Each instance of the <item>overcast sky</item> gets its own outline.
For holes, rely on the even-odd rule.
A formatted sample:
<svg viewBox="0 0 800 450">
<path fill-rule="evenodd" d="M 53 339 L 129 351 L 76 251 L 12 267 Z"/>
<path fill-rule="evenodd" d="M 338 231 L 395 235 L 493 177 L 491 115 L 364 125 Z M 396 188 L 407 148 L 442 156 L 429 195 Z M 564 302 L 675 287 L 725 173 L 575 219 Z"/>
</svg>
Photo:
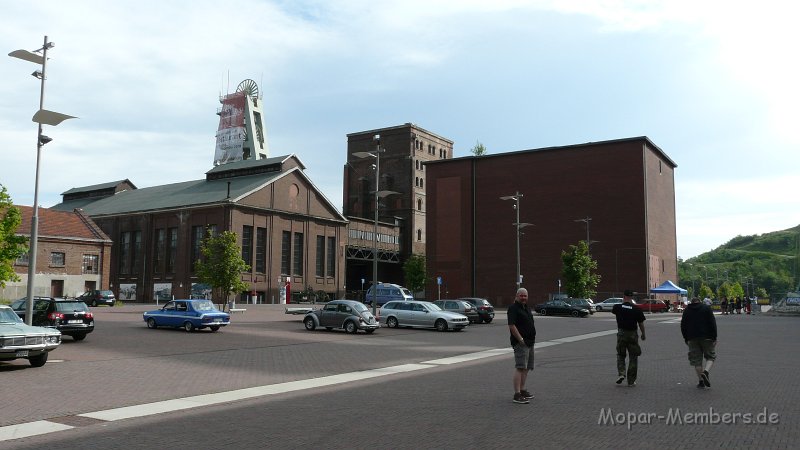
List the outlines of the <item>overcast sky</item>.
<svg viewBox="0 0 800 450">
<path fill-rule="evenodd" d="M 797 109 L 800 102 L 798 58 L 800 3 L 787 1 L 732 2 L 728 1 L 456 0 L 370 0 L 84 1 L 41 0 L 34 2 L 3 2 L 0 23 L 0 51 L 39 49 L 46 34 L 56 45 L 49 53 L 44 108 L 80 117 L 43 131 L 54 140 L 43 150 L 39 203 L 47 208 L 61 201 L 60 193 L 75 187 L 129 178 L 138 188 L 202 178 L 212 166 L 220 94 L 233 91 L 242 79 L 255 79 L 263 96 L 270 155 L 297 154 L 308 167 L 307 174 L 340 210 L 342 173 L 346 149 L 346 134 L 411 122 L 456 142 L 454 156 L 466 156 L 478 140 L 494 153 L 648 135 L 675 163 L 678 256 L 686 259 L 721 245 L 737 235 L 760 234 L 800 225 L 800 138 Z M 0 129 L 2 156 L 0 180 L 17 204 L 33 204 L 36 126 L 30 119 L 38 107 L 40 81 L 30 76 L 35 64 L 4 56 L 0 60 Z"/>
</svg>

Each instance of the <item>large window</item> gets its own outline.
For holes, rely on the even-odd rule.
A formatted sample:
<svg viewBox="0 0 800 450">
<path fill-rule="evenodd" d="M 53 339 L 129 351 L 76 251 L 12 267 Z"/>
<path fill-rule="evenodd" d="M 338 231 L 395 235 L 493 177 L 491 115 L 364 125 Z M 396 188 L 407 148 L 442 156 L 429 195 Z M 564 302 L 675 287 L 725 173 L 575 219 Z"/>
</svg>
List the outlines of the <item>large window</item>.
<svg viewBox="0 0 800 450">
<path fill-rule="evenodd" d="M 192 271 L 194 271 L 194 265 L 201 257 L 201 249 L 203 240 L 205 236 L 205 226 L 192 226 L 191 230 L 192 236 L 191 259 L 192 267 Z"/>
<path fill-rule="evenodd" d="M 156 229 L 155 234 L 153 258 L 153 272 L 158 273 L 163 272 L 165 259 L 166 245 L 166 229 Z"/>
<path fill-rule="evenodd" d="M 178 232 L 177 228 L 173 227 L 168 229 L 168 251 L 166 269 L 166 273 L 175 273 L 175 266 L 177 255 Z"/>
<path fill-rule="evenodd" d="M 83 274 L 98 274 L 98 269 L 99 255 L 83 254 L 82 271 Z"/>
<path fill-rule="evenodd" d="M 321 235 L 317 235 L 316 240 L 316 277 L 324 277 L 325 248 L 325 237 Z"/>
<path fill-rule="evenodd" d="M 131 272 L 134 274 L 139 274 L 142 261 L 142 231 L 132 231 L 133 240 L 132 238 L 131 261 L 132 261 Z"/>
<path fill-rule="evenodd" d="M 242 233 L 242 259 L 246 264 L 252 268 L 253 244 L 253 226 L 244 225 Z"/>
<path fill-rule="evenodd" d="M 256 238 L 255 261 L 255 269 L 257 273 L 266 273 L 266 228 L 258 227 L 256 230 Z"/>
<path fill-rule="evenodd" d="M 304 240 L 303 233 L 294 232 L 293 253 L 293 267 L 292 274 L 298 276 L 303 276 L 303 270 Z"/>
<path fill-rule="evenodd" d="M 290 275 L 291 250 L 291 232 L 287 231 L 282 231 L 281 254 L 281 275 Z"/>
<path fill-rule="evenodd" d="M 65 253 L 63 252 L 52 252 L 51 255 L 50 262 L 50 266 L 59 267 L 63 267 L 65 264 Z"/>
<path fill-rule="evenodd" d="M 120 243 L 119 262 L 119 270 L 120 274 L 128 274 L 130 271 L 130 264 L 129 253 L 130 245 L 131 233 L 126 231 L 121 233 Z"/>
<path fill-rule="evenodd" d="M 336 237 L 328 237 L 327 240 L 327 262 L 326 266 L 327 270 L 327 277 L 334 277 L 336 273 L 336 261 L 337 257 L 336 248 Z"/>
</svg>

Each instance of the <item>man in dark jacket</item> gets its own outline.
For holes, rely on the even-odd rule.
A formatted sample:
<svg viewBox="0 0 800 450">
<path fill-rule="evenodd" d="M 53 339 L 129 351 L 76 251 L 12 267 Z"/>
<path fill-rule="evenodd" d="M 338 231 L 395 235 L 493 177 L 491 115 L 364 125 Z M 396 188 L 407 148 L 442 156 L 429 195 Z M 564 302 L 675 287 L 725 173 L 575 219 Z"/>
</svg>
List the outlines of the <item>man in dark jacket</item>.
<svg viewBox="0 0 800 450">
<path fill-rule="evenodd" d="M 638 341 L 637 326 L 641 334 L 642 341 L 646 340 L 644 322 L 646 320 L 641 309 L 635 307 L 633 303 L 634 292 L 630 290 L 625 290 L 622 303 L 613 306 L 612 312 L 616 317 L 618 328 L 616 349 L 617 353 L 617 359 L 618 377 L 615 383 L 620 384 L 627 378 L 627 383 L 629 387 L 635 386 L 638 372 L 638 357 L 643 353 Z M 627 370 L 626 372 L 626 355 L 628 359 Z"/>
<path fill-rule="evenodd" d="M 681 329 L 682 335 L 689 349 L 688 356 L 690 363 L 694 368 L 699 379 L 698 388 L 710 387 L 709 372 L 716 358 L 715 347 L 717 339 L 717 330 L 714 316 L 710 308 L 702 303 L 697 297 L 693 297 L 691 302 L 684 311 L 681 321 Z M 705 358 L 705 367 L 702 363 Z"/>
</svg>

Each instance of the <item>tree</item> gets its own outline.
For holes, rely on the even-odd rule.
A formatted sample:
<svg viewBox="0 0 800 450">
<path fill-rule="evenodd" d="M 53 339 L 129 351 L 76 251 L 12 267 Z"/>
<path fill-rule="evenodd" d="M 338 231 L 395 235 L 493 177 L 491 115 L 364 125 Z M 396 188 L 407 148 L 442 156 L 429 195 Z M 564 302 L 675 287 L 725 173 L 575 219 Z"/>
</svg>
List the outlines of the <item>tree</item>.
<svg viewBox="0 0 800 450">
<path fill-rule="evenodd" d="M 755 289 L 755 294 L 757 298 L 768 298 L 769 296 L 766 290 L 762 287 L 759 287 Z"/>
<path fill-rule="evenodd" d="M 565 281 L 565 289 L 568 295 L 573 298 L 593 298 L 596 294 L 596 288 L 600 281 L 601 276 L 597 274 L 593 274 L 592 271 L 597 269 L 597 262 L 590 257 L 586 241 L 581 241 L 576 245 L 570 245 L 568 250 L 562 251 L 561 258 L 563 263 L 562 274 Z"/>
<path fill-rule="evenodd" d="M 704 283 L 700 286 L 698 293 L 698 296 L 700 299 L 709 298 L 709 299 L 714 298 L 713 290 L 708 286 Z"/>
<path fill-rule="evenodd" d="M 230 295 L 246 291 L 250 286 L 241 280 L 241 274 L 251 269 L 241 258 L 236 233 L 230 231 L 226 231 L 214 236 L 209 233 L 201 243 L 201 253 L 203 257 L 195 263 L 195 270 L 200 282 L 210 285 L 217 294 L 228 300 Z"/>
<path fill-rule="evenodd" d="M 423 290 L 428 280 L 426 269 L 426 259 L 424 255 L 413 254 L 404 262 L 403 267 L 406 287 L 410 289 L 413 292 L 418 292 Z"/>
<path fill-rule="evenodd" d="M 17 235 L 16 233 L 22 219 L 20 210 L 14 206 L 5 186 L 0 185 L 0 288 L 5 287 L 7 281 L 19 281 L 20 279 L 16 274 L 13 267 L 14 262 L 28 251 L 27 243 L 28 239 L 24 236 Z"/>
<path fill-rule="evenodd" d="M 486 154 L 487 153 L 487 149 L 486 148 L 480 141 L 476 141 L 476 145 L 469 151 L 475 156 L 482 156 Z"/>
</svg>

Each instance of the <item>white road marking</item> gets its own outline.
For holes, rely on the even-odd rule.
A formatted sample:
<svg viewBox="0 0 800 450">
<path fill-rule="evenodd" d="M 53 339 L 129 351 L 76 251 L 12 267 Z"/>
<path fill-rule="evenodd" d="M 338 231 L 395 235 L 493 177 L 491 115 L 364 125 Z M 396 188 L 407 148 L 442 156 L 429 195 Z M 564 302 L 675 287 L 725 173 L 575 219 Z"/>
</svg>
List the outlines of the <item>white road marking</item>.
<svg viewBox="0 0 800 450">
<path fill-rule="evenodd" d="M 439 366 L 455 364 L 509 354 L 513 351 L 510 347 L 505 347 L 449 357 L 417 363 L 386 367 L 276 384 L 259 386 L 211 394 L 207 394 L 86 413 L 77 416 L 107 421 L 115 421 L 158 414 L 235 401 L 339 384 L 390 375 L 429 369 Z M 0 442 L 66 430 L 74 427 L 44 420 L 0 427 Z M 556 339 L 549 341 L 537 342 L 533 347 L 537 349 L 615 334 L 617 330 L 609 330 Z"/>
</svg>

